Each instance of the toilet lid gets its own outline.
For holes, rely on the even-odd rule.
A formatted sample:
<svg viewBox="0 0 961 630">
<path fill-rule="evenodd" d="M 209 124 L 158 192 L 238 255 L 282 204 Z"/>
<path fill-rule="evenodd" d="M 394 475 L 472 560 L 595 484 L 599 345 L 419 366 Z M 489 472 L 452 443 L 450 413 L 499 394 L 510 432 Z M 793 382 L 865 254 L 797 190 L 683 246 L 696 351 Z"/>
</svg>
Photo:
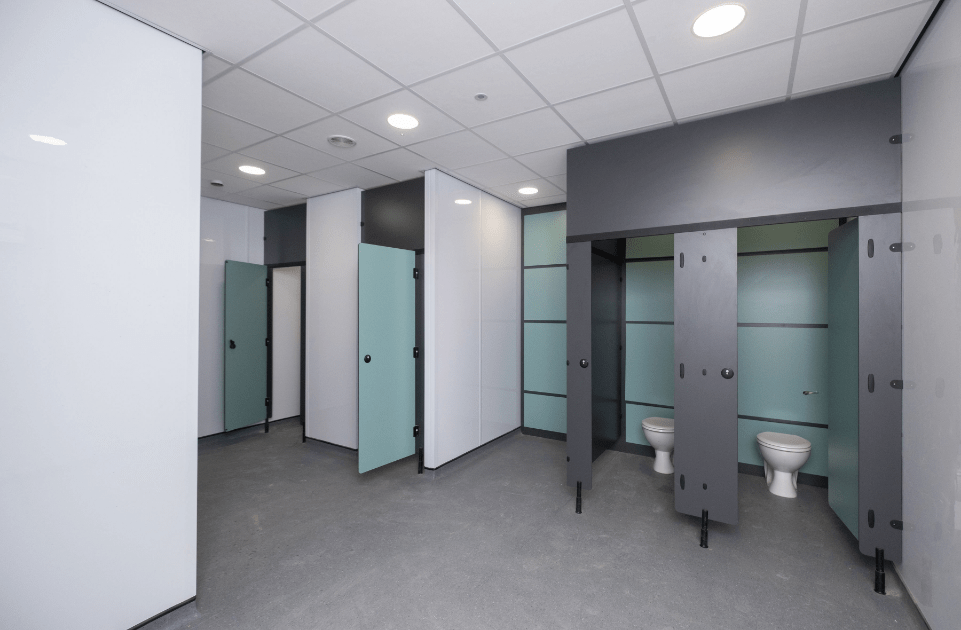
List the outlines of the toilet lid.
<svg viewBox="0 0 961 630">
<path fill-rule="evenodd" d="M 803 452 L 810 451 L 812 446 L 809 441 L 799 436 L 773 432 L 762 432 L 757 435 L 757 439 L 758 443 L 771 449 L 787 452 Z"/>
<path fill-rule="evenodd" d="M 658 417 L 650 417 L 644 419 L 642 422 L 642 428 L 654 432 L 674 432 L 674 419 Z"/>
</svg>

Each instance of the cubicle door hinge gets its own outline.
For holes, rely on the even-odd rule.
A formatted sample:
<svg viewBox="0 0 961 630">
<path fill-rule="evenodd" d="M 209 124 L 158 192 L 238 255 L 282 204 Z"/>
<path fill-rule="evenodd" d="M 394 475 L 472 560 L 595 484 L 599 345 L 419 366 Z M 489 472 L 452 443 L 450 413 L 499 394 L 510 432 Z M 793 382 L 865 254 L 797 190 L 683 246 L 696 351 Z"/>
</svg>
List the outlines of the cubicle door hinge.
<svg viewBox="0 0 961 630">
<path fill-rule="evenodd" d="M 901 380 L 895 379 L 890 382 L 891 387 L 895 389 L 904 389 L 904 385 L 903 380 Z"/>
<path fill-rule="evenodd" d="M 892 528 L 893 528 L 897 530 L 903 530 L 903 522 L 900 520 L 891 520 L 890 524 Z"/>
<path fill-rule="evenodd" d="M 414 279 L 418 279 L 419 277 L 419 271 L 417 268 L 413 268 L 413 277 Z"/>
<path fill-rule="evenodd" d="M 270 280 L 268 277 L 265 281 L 265 286 L 269 287 L 270 285 Z"/>
<path fill-rule="evenodd" d="M 269 338 L 265 338 L 265 346 L 269 346 Z"/>
<path fill-rule="evenodd" d="M 413 358 L 415 359 L 419 358 L 419 347 L 414 347 L 413 350 Z"/>
<path fill-rule="evenodd" d="M 413 437 L 418 437 L 420 433 L 420 429 L 419 425 L 414 425 L 413 428 Z"/>
<path fill-rule="evenodd" d="M 908 242 L 904 242 L 902 243 L 893 243 L 889 246 L 889 250 L 896 253 L 912 251 L 915 249 L 915 244 Z"/>
<path fill-rule="evenodd" d="M 901 134 L 897 134 L 892 136 L 889 138 L 889 143 L 892 144 L 902 144 L 903 140 L 903 135 Z"/>
<path fill-rule="evenodd" d="M 270 401 L 269 397 L 267 398 L 265 398 L 265 406 L 269 406 L 270 405 Z"/>
</svg>

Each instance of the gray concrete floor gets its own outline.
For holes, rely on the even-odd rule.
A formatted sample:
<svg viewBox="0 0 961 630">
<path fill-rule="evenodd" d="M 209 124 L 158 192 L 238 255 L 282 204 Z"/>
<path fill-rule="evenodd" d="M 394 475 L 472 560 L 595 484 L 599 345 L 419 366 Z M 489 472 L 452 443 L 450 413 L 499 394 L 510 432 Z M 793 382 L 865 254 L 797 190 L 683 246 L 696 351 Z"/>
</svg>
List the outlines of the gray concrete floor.
<svg viewBox="0 0 961 630">
<path fill-rule="evenodd" d="M 199 466 L 199 553 L 197 606 L 148 626 L 206 629 L 450 629 L 620 628 L 664 629 L 925 628 L 893 571 L 888 570 L 888 596 L 873 594 L 873 559 L 858 554 L 856 542 L 828 507 L 826 490 L 802 485 L 795 501 L 770 495 L 761 477 L 740 475 L 740 525 L 711 524 L 710 550 L 698 547 L 700 520 L 673 511 L 673 477 L 653 473 L 651 458 L 608 451 L 595 464 L 594 490 L 585 493 L 583 515 L 574 514 L 574 492 L 565 486 L 565 446 L 562 442 L 514 434 L 427 475 L 417 476 L 415 460 L 409 458 L 360 477 L 355 453 L 316 442 L 301 443 L 298 419 L 272 424 L 269 435 L 256 428 L 201 440 Z"/>
</svg>

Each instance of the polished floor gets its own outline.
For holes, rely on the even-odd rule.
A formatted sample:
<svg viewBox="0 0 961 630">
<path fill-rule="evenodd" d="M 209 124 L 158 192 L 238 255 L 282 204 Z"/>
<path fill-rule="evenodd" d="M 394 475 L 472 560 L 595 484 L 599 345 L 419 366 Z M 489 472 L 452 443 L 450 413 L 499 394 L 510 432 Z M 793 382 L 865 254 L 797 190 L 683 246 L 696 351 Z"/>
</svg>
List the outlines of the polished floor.
<svg viewBox="0 0 961 630">
<path fill-rule="evenodd" d="M 253 429 L 202 439 L 199 451 L 199 558 L 197 603 L 151 624 L 146 628 L 247 629 L 587 629 L 870 629 L 926 627 L 890 569 L 887 596 L 873 594 L 873 559 L 859 555 L 855 541 L 829 508 L 825 489 L 803 486 L 796 501 L 770 495 L 761 477 L 740 475 L 740 524 L 735 527 L 712 523 L 709 550 L 698 547 L 700 520 L 673 511 L 672 478 L 651 472 L 652 458 L 608 451 L 595 464 L 595 489 L 585 494 L 583 515 L 575 515 L 573 491 L 565 486 L 565 444 L 514 433 L 429 475 L 418 476 L 413 458 L 359 476 L 355 453 L 316 442 L 301 443 L 297 419 L 274 423 L 269 434 Z"/>
</svg>

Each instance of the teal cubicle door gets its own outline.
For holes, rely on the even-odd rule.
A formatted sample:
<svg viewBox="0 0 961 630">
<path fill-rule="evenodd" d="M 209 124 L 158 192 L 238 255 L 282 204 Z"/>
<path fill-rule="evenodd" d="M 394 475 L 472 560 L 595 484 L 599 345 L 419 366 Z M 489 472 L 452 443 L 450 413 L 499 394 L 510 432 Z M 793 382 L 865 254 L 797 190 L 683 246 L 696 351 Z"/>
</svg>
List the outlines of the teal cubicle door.
<svg viewBox="0 0 961 630">
<path fill-rule="evenodd" d="M 267 266 L 226 260 L 225 267 L 224 351 L 224 429 L 228 431 L 264 422 L 267 416 L 267 346 L 268 330 L 267 309 L 268 297 Z"/>
<path fill-rule="evenodd" d="M 413 276 L 416 255 L 412 251 L 365 244 L 359 244 L 359 443 L 358 452 L 359 472 L 363 473 L 414 454 L 415 448 L 413 429 L 415 422 L 415 282 Z"/>
</svg>

